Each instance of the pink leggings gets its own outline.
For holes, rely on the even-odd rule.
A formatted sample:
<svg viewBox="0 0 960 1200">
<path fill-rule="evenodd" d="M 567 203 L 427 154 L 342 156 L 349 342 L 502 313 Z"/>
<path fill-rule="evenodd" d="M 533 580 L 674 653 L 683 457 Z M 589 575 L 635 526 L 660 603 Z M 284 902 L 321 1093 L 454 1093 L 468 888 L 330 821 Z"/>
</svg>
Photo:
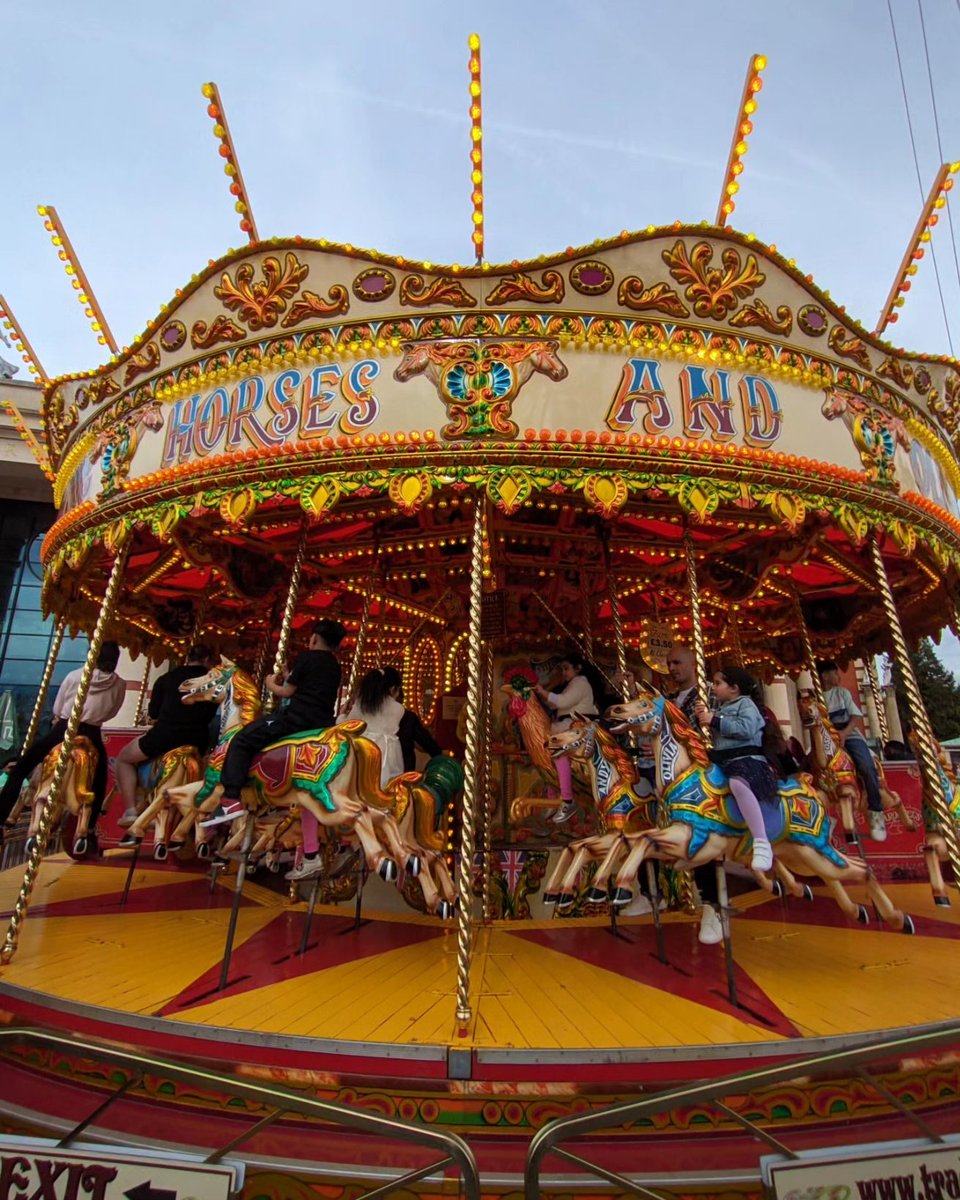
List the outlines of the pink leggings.
<svg viewBox="0 0 960 1200">
<path fill-rule="evenodd" d="M 572 769 L 568 755 L 562 755 L 553 760 L 554 766 L 557 773 L 560 789 L 561 799 L 565 801 L 573 800 Z"/>
<path fill-rule="evenodd" d="M 753 792 L 744 780 L 735 776 L 729 776 L 728 780 L 731 791 L 754 840 L 760 839 L 767 840 L 767 836 L 763 820 L 760 804 Z"/>
<path fill-rule="evenodd" d="M 309 810 L 301 808 L 301 825 L 303 840 L 303 852 L 308 855 L 316 855 L 319 850 L 319 823 L 316 817 Z"/>
</svg>

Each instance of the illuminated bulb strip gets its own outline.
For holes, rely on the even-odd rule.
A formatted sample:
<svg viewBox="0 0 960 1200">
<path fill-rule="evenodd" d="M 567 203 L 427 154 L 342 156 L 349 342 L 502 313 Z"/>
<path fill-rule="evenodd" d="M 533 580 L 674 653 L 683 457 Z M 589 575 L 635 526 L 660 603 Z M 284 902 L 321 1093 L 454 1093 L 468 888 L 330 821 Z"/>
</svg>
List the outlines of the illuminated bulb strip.
<svg viewBox="0 0 960 1200">
<path fill-rule="evenodd" d="M 472 217 L 473 229 L 471 234 L 477 265 L 481 264 L 484 256 L 482 145 L 481 63 L 480 37 L 474 32 L 468 37 L 470 82 L 469 86 L 471 129 L 471 149 Z"/>
<path fill-rule="evenodd" d="M 37 205 L 37 212 L 44 221 L 44 227 L 51 235 L 51 242 L 55 248 L 80 302 L 100 345 L 107 345 L 115 356 L 119 353 L 119 348 L 64 228 L 55 208 L 51 205 Z"/>
<path fill-rule="evenodd" d="M 213 81 L 203 84 L 201 89 L 203 96 L 209 101 L 207 111 L 214 123 L 213 132 L 220 142 L 219 153 L 224 160 L 224 172 L 230 179 L 229 190 L 235 199 L 234 208 L 240 217 L 240 228 L 247 236 L 250 244 L 256 244 L 259 240 L 259 234 L 249 202 L 247 193 L 217 86 Z"/>
<path fill-rule="evenodd" d="M 906 298 L 905 293 L 911 289 L 910 277 L 917 273 L 917 263 L 925 256 L 922 244 L 931 241 L 931 232 L 939 219 L 938 210 L 943 208 L 947 201 L 946 193 L 952 189 L 954 182 L 952 177 L 960 168 L 960 161 L 942 165 L 927 196 L 926 201 L 880 315 L 874 334 L 880 335 L 888 324 L 898 321 L 898 314 L 894 310 L 903 306 Z"/>
<path fill-rule="evenodd" d="M 56 475 L 52 470 L 47 455 L 26 423 L 16 404 L 11 400 L 4 398 L 1 403 L 3 407 L 21 438 L 25 443 L 48 480 L 52 482 Z"/>
<path fill-rule="evenodd" d="M 382 593 L 369 591 L 371 598 L 376 600 L 380 603 L 399 610 L 409 615 L 417 617 L 425 621 L 429 621 L 442 625 L 446 623 L 446 618 L 435 614 L 419 607 L 412 605 L 401 599 Z M 366 594 L 366 589 L 345 581 L 342 585 L 345 590 L 362 595 Z"/>
<path fill-rule="evenodd" d="M 0 325 L 6 331 L 13 346 L 21 356 L 32 374 L 38 381 L 45 382 L 49 378 L 42 366 L 34 350 L 15 317 L 4 296 L 0 293 Z"/>
<path fill-rule="evenodd" d="M 739 178 L 744 168 L 742 159 L 747 150 L 749 137 L 753 130 L 752 118 L 757 106 L 756 96 L 762 88 L 761 74 L 768 64 L 764 55 L 753 55 L 746 76 L 737 120 L 732 139 L 725 178 L 719 201 L 715 224 L 721 227 L 727 225 L 736 206 L 734 198 L 739 190 Z"/>
</svg>

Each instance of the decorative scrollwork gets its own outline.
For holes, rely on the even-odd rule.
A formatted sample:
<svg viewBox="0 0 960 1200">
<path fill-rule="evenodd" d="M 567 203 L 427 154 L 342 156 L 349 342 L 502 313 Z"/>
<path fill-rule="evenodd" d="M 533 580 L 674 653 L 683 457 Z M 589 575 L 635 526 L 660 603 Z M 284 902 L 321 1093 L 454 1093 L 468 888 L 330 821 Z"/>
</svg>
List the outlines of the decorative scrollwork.
<svg viewBox="0 0 960 1200">
<path fill-rule="evenodd" d="M 346 287 L 340 284 L 335 284 L 330 287 L 326 301 L 313 291 L 304 291 L 298 300 L 292 304 L 290 310 L 281 323 L 283 328 L 289 328 L 311 317 L 326 317 L 345 313 L 349 310 L 350 302 Z"/>
<path fill-rule="evenodd" d="M 474 307 L 478 301 L 466 291 L 458 280 L 447 277 L 440 277 L 427 284 L 423 276 L 419 274 L 411 274 L 404 277 L 400 287 L 400 304 L 422 307 L 437 304 Z"/>
<path fill-rule="evenodd" d="M 267 256 L 262 262 L 263 280 L 254 282 L 254 264 L 245 261 L 237 268 L 235 279 L 231 279 L 229 272 L 224 272 L 219 285 L 214 288 L 214 293 L 229 310 L 238 312 L 239 318 L 253 331 L 274 326 L 287 306 L 287 302 L 296 292 L 300 284 L 309 272 L 309 267 L 299 261 L 294 253 L 287 251 L 283 266 L 275 255 Z"/>
<path fill-rule="evenodd" d="M 778 306 L 775 315 L 761 298 L 757 297 L 751 304 L 745 306 L 730 318 L 730 325 L 739 328 L 758 326 L 770 333 L 776 335 L 788 336 L 792 330 L 793 320 L 791 309 L 784 305 Z"/>
<path fill-rule="evenodd" d="M 845 328 L 838 324 L 831 329 L 828 339 L 828 343 L 831 349 L 840 356 L 852 359 L 860 366 L 866 369 L 870 369 L 871 363 L 866 347 L 861 339 L 854 336 L 847 338 Z"/>
<path fill-rule="evenodd" d="M 622 281 L 618 290 L 618 299 L 620 303 L 636 311 L 659 311 L 675 317 L 685 317 L 689 315 L 689 311 L 675 291 L 662 281 L 646 289 L 641 278 L 637 276 L 628 276 Z"/>
<path fill-rule="evenodd" d="M 133 356 L 127 366 L 124 376 L 124 385 L 128 384 L 140 374 L 152 370 L 160 364 L 160 352 L 156 342 L 149 342 L 139 354 Z"/>
<path fill-rule="evenodd" d="M 489 304 L 499 304 L 520 300 L 557 303 L 563 299 L 565 292 L 564 279 L 557 271 L 551 270 L 543 273 L 539 285 L 533 277 L 520 271 L 504 277 L 488 295 L 485 301 Z"/>
<path fill-rule="evenodd" d="M 208 348 L 220 342 L 234 342 L 242 340 L 246 336 L 244 331 L 226 315 L 222 314 L 217 316 L 209 326 L 203 320 L 195 322 L 191 330 L 191 343 L 194 348 Z"/>
<path fill-rule="evenodd" d="M 913 367 L 892 356 L 888 356 L 877 369 L 877 375 L 890 379 L 900 387 L 906 389 L 909 385 L 913 376 Z"/>
<path fill-rule="evenodd" d="M 683 241 L 679 238 L 673 248 L 662 251 L 662 258 L 679 284 L 686 284 L 685 297 L 692 302 L 696 315 L 721 320 L 735 309 L 738 301 L 748 296 L 765 281 L 765 276 L 759 269 L 756 257 L 752 254 L 748 255 L 745 264 L 741 264 L 740 252 L 731 247 L 725 248 L 721 255 L 723 270 L 710 266 L 714 250 L 709 242 L 699 242 L 689 255 Z"/>
</svg>

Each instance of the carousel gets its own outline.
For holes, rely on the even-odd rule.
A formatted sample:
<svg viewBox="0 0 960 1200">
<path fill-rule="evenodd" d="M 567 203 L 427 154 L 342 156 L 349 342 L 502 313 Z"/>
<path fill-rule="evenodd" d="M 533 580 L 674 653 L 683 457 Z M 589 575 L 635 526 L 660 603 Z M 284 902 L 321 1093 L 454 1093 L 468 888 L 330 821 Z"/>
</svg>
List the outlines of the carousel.
<svg viewBox="0 0 960 1200">
<path fill-rule="evenodd" d="M 41 1028 L 190 1063 L 465 1138 L 483 1170 L 485 1195 L 518 1194 L 529 1137 L 556 1121 L 682 1084 L 758 1069 L 747 1106 L 770 1139 L 847 1143 L 901 1136 L 911 1114 L 944 1131 L 960 1090 L 955 1041 L 887 1066 L 879 1092 L 849 1068 L 789 1085 L 763 1070 L 820 1054 L 851 1052 L 898 1030 L 942 1036 L 956 1018 L 960 796 L 930 728 L 908 650 L 960 618 L 960 367 L 954 360 L 902 351 L 856 322 L 790 260 L 729 225 L 732 202 L 712 225 L 652 227 L 521 263 L 484 262 L 479 158 L 474 157 L 477 264 L 448 267 L 302 238 L 260 240 L 235 170 L 249 243 L 194 275 L 133 344 L 96 371 L 44 382 L 44 442 L 60 516 L 44 541 L 45 603 L 58 627 L 41 694 L 63 636 L 86 633 L 90 650 L 63 744 L 36 802 L 25 867 L 0 876 L 9 917 L 0 970 L 0 1003 L 14 1029 Z M 221 658 L 190 690 L 219 704 L 222 741 L 263 709 L 263 677 L 292 661 L 323 617 L 343 622 L 344 713 L 369 668 L 397 667 L 406 703 L 435 734 L 445 754 L 388 781 L 359 720 L 295 738 L 261 761 L 235 824 L 208 829 L 222 758 L 175 753 L 154 765 L 135 826 L 109 836 L 115 803 L 104 819 L 100 859 L 49 853 L 64 807 L 84 808 L 82 705 L 103 640 L 118 640 L 152 672 L 202 640 Z M 723 662 L 800 691 L 807 769 L 781 783 L 772 872 L 751 874 L 747 830 L 702 737 L 663 696 L 665 654 L 676 644 L 693 650 L 700 690 Z M 883 653 L 900 666 L 916 753 L 911 783 L 886 766 L 887 825 L 899 867 L 864 835 L 864 797 L 827 712 L 815 660 L 862 661 L 884 734 L 874 657 Z M 705 1194 L 755 1191 L 756 1148 L 738 1110 L 691 1102 L 591 1141 L 613 1192 L 639 1146 L 652 1170 Z M 354 1196 L 373 1170 L 359 1141 L 294 1113 L 251 1135 L 245 1196 Z M 97 1129 L 114 1141 L 145 1136 L 190 1147 L 225 1142 L 258 1119 L 258 1101 L 166 1078 L 160 1065 L 137 1076 Z M 76 1049 L 10 1043 L 1 1047 L 26 1131 L 48 1129 L 44 1115 L 77 1118 L 123 1074 Z M 611 710 L 554 733 L 536 690 L 572 650 L 598 666 Z M 302 811 L 318 817 L 327 871 L 291 887 L 274 868 L 297 861 Z M 700 943 L 692 865 L 716 869 L 723 942 Z M 573 759 L 576 813 L 559 824 L 558 755 Z M 728 1183 L 696 1184 L 704 1153 L 723 1161 Z M 208 84 L 211 114 L 234 162 L 219 95 Z M 643 787 L 636 763 L 642 746 L 656 764 L 656 785 Z M 433 1176 L 381 1194 L 441 1193 Z M 629 915 L 643 887 L 648 915 Z M 557 1167 L 560 1192 L 581 1195 Z"/>
</svg>

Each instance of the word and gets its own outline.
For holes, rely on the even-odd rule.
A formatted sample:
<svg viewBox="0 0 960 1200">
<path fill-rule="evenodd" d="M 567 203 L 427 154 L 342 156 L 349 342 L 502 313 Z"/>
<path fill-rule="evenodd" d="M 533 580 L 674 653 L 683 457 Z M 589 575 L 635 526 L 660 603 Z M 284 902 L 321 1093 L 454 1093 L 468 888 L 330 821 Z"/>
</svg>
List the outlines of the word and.
<svg viewBox="0 0 960 1200">
<path fill-rule="evenodd" d="M 737 382 L 736 399 L 731 394 L 731 371 L 687 364 L 679 371 L 680 417 L 684 436 L 725 443 L 741 436 L 745 444 L 756 447 L 769 447 L 779 439 L 783 425 L 783 412 L 775 390 L 768 379 L 755 375 L 742 375 Z M 661 363 L 654 359 L 631 358 L 624 365 L 620 382 L 605 417 L 607 427 L 618 432 L 641 431 L 649 435 L 664 434 L 675 425 L 676 414 L 661 380 Z M 738 406 L 742 420 L 742 435 L 736 426 L 734 417 Z"/>
</svg>

